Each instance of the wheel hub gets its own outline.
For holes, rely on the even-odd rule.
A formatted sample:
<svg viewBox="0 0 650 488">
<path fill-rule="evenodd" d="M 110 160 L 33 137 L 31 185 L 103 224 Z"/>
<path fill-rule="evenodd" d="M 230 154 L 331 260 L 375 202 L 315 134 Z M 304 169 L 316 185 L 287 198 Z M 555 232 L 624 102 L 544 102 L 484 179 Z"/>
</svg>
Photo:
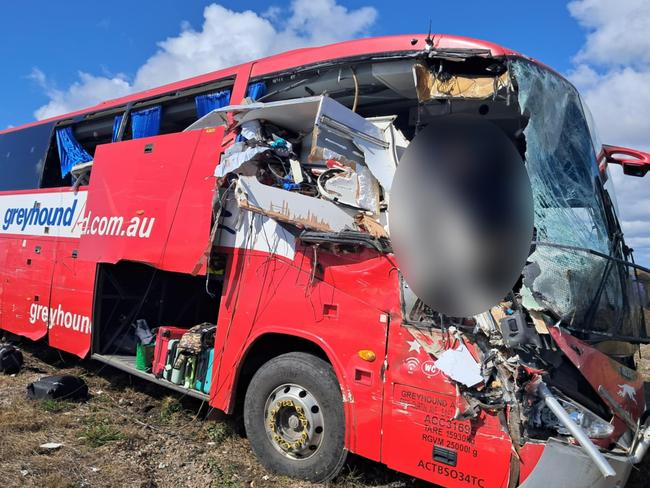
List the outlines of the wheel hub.
<svg viewBox="0 0 650 488">
<path fill-rule="evenodd" d="M 275 448 L 285 456 L 294 459 L 305 459 L 313 455 L 320 447 L 324 430 L 324 423 L 321 408 L 316 399 L 309 391 L 299 385 L 291 384 L 285 384 L 276 388 L 268 397 L 265 407 L 265 426 L 267 435 Z"/>
</svg>

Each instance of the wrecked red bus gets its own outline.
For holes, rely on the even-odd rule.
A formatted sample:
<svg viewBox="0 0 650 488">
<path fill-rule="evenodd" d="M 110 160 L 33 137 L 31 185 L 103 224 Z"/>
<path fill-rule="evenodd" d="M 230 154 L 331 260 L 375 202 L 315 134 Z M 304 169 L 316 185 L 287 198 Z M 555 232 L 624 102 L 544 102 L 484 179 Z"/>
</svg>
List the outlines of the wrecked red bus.
<svg viewBox="0 0 650 488">
<path fill-rule="evenodd" d="M 380 37 L 292 51 L 113 100 L 77 112 L 0 132 L 0 328 L 81 357 L 91 358 L 202 400 L 227 413 L 241 412 L 253 451 L 269 470 L 318 482 L 335 477 L 351 452 L 421 479 L 448 487 L 622 486 L 650 444 L 643 381 L 634 365 L 635 351 L 649 338 L 643 314 L 643 268 L 634 264 L 618 222 L 607 163 L 622 164 L 626 174 L 641 176 L 647 171 L 650 157 L 639 151 L 600 145 L 580 95 L 564 78 L 536 61 L 494 44 L 462 37 L 421 35 Z M 390 184 L 402 154 L 423 127 L 450 112 L 488 119 L 509 137 L 524 160 L 533 191 L 535 238 L 521 277 L 507 296 L 480 315 L 462 318 L 445 316 L 428 307 L 406 284 L 396 263 L 387 226 Z M 186 330 L 205 323 L 217 325 L 208 345 L 212 359 L 202 387 L 193 384 L 197 363 L 178 365 L 174 351 Z M 142 322 L 156 334 L 153 369 L 162 362 L 163 372 L 135 367 L 140 346 L 134 325 Z M 458 353 L 462 371 L 440 360 L 449 352 Z"/>
</svg>

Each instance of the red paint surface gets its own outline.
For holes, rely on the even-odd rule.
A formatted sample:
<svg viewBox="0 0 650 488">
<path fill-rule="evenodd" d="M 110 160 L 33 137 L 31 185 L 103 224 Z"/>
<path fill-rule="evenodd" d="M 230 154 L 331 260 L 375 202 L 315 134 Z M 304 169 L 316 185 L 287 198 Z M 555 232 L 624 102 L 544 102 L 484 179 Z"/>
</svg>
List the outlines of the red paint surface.
<svg viewBox="0 0 650 488">
<path fill-rule="evenodd" d="M 551 327 L 549 330 L 554 340 L 569 359 L 576 367 L 599 395 L 598 390 L 601 385 L 605 388 L 611 397 L 636 421 L 645 412 L 645 401 L 642 377 L 635 371 L 626 367 L 594 348 L 556 327 Z M 614 424 L 615 429 L 611 438 L 617 438 L 627 429 L 619 418 Z"/>
<path fill-rule="evenodd" d="M 397 270 L 391 257 L 367 250 L 354 254 L 331 254 L 324 250 L 318 251 L 318 273 L 314 273 L 314 252 L 297 249 L 293 260 L 265 253 L 226 249 L 229 259 L 218 321 L 210 405 L 231 412 L 241 365 L 251 347 L 269 333 L 305 338 L 321 349 L 331 363 L 341 386 L 346 420 L 346 445 L 351 451 L 417 477 L 447 486 L 507 487 L 511 444 L 496 417 L 484 413 L 474 420 L 452 421 L 457 401 L 456 387 L 432 366 L 435 357 L 408 343 L 415 338 L 402 322 Z M 30 237 L 7 235 L 0 236 L 0 325 L 7 330 L 36 340 L 48 334 L 47 323 L 29 320 L 33 303 L 91 317 L 96 264 L 126 260 L 139 261 L 168 271 L 206 273 L 201 259 L 208 243 L 214 182 L 212 175 L 222 149 L 223 129 L 165 135 L 98 146 L 85 211 L 93 216 L 156 219 L 147 238 L 87 233 L 80 238 Z M 106 102 L 66 116 L 81 115 L 229 77 L 235 77 L 231 102 L 236 104 L 244 97 L 249 78 L 325 61 L 376 53 L 421 50 L 425 35 L 365 39 L 323 47 L 297 50 Z M 90 351 L 91 336 L 63 325 L 50 328 L 48 338 L 50 345 L 83 357 Z M 434 36 L 435 48 L 489 49 L 494 56 L 517 54 L 490 43 L 452 36 Z M 610 388 L 618 379 L 601 358 L 590 351 L 579 367 L 595 381 L 605 374 Z M 522 477 L 528 476 L 541 453 L 539 446 L 522 448 Z M 457 451 L 454 467 L 433 460 L 434 445 Z M 362 360 L 357 353 L 362 349 L 373 350 L 378 358 L 372 362 Z M 46 190 L 1 193 L 5 194 L 28 194 Z M 154 145 L 151 153 L 144 153 L 147 144 Z M 413 37 L 419 38 L 417 46 L 410 45 Z"/>
</svg>

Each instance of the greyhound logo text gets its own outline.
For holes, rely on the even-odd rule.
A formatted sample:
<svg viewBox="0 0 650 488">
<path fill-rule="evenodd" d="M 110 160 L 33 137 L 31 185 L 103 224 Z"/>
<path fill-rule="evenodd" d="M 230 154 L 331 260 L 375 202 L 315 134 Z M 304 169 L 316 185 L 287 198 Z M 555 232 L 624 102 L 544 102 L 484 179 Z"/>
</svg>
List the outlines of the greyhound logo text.
<svg viewBox="0 0 650 488">
<path fill-rule="evenodd" d="M 22 232 L 28 225 L 55 226 L 64 226 L 68 227 L 72 225 L 77 205 L 77 199 L 74 199 L 71 205 L 64 207 L 60 206 L 56 207 L 51 207 L 41 206 L 36 200 L 32 207 L 22 208 L 15 207 L 6 209 L 2 229 L 5 230 L 14 225 L 19 226 Z"/>
<path fill-rule="evenodd" d="M 64 311 L 61 304 L 56 307 L 49 307 L 35 303 L 31 303 L 29 315 L 29 323 L 34 324 L 38 321 L 45 323 L 50 329 L 56 326 L 62 327 L 86 334 L 90 334 L 91 330 L 91 322 L 89 317 L 87 316 Z"/>
</svg>

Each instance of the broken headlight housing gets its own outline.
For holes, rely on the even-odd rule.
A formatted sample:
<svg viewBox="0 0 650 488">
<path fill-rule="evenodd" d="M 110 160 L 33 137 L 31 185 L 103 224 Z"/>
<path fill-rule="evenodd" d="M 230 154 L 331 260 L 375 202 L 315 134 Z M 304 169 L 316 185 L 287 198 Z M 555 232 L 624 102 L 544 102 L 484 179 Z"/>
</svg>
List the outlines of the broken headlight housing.
<svg viewBox="0 0 650 488">
<path fill-rule="evenodd" d="M 567 412 L 573 421 L 582 428 L 588 437 L 593 439 L 606 438 L 611 435 L 614 429 L 613 425 L 598 416 L 579 404 L 565 398 L 558 398 L 558 401 Z M 535 422 L 538 426 L 554 430 L 559 434 L 565 436 L 571 435 L 569 431 L 543 402 L 540 402 L 541 409 Z"/>
</svg>

